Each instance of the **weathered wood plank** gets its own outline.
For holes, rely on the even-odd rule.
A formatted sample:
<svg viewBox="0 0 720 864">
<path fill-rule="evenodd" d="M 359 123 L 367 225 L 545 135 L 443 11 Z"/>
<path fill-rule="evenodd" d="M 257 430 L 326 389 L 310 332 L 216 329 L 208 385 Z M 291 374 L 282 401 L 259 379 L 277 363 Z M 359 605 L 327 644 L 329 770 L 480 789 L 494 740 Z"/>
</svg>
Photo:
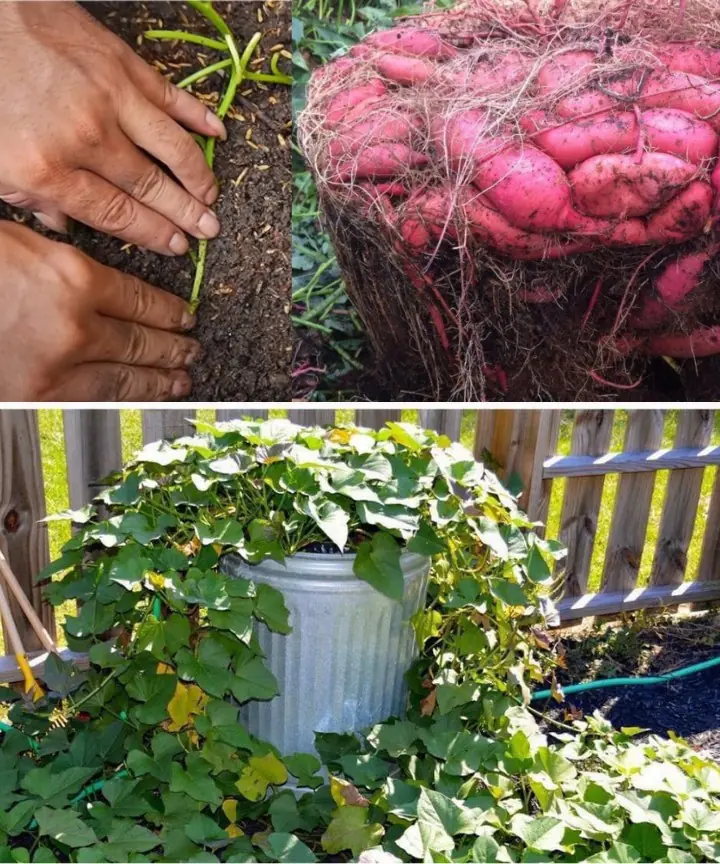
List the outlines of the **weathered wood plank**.
<svg viewBox="0 0 720 864">
<path fill-rule="evenodd" d="M 0 661 L 0 684 L 9 684 L 23 681 L 23 675 L 19 671 L 14 656 L 1 656 Z M 29 653 L 28 658 L 30 666 L 36 677 L 42 680 L 45 662 L 49 656 L 47 651 Z M 78 669 L 89 669 L 88 655 L 72 652 L 68 649 L 61 649 L 58 653 L 64 661 L 72 661 Z"/>
<path fill-rule="evenodd" d="M 69 490 L 69 501 L 72 509 L 82 508 L 96 496 L 102 487 L 99 481 L 122 466 L 122 455 L 120 417 L 118 410 L 96 410 L 77 409 L 63 411 L 64 436 Z"/>
<path fill-rule="evenodd" d="M 700 563 L 697 577 L 698 581 L 706 582 L 720 579 L 720 470 L 716 476 L 705 528 Z"/>
<path fill-rule="evenodd" d="M 545 410 L 538 412 L 540 416 L 535 441 L 535 446 L 530 467 L 529 479 L 523 478 L 527 488 L 521 499 L 521 506 L 525 507 L 529 517 L 544 524 L 547 522 L 552 490 L 552 480 L 544 476 L 543 469 L 544 462 L 548 455 L 553 453 L 557 450 L 562 414 L 561 410 Z M 537 533 L 544 534 L 544 528 Z"/>
<path fill-rule="evenodd" d="M 399 421 L 401 418 L 401 409 L 369 408 L 355 408 L 355 422 L 358 427 L 377 429 L 381 429 L 387 421 Z"/>
<path fill-rule="evenodd" d="M 55 635 L 53 608 L 42 601 L 42 586 L 33 584 L 34 577 L 49 561 L 49 552 L 47 524 L 39 522 L 46 516 L 46 508 L 37 415 L 34 410 L 0 410 L 0 545 L 18 580 L 50 634 Z M 27 650 L 35 650 L 42 646 L 15 601 L 11 600 L 12 613 L 22 640 Z"/>
<path fill-rule="evenodd" d="M 142 419 L 143 441 L 149 443 L 161 439 L 172 439 L 195 434 L 194 426 L 188 421 L 194 419 L 196 412 L 194 408 L 183 409 L 155 409 L 143 410 Z"/>
<path fill-rule="evenodd" d="M 604 477 L 583 477 L 567 479 L 562 509 L 560 539 L 568 549 L 564 570 L 564 597 L 574 597 L 584 594 L 586 590 L 604 484 Z M 614 412 L 609 410 L 578 411 L 575 420 L 571 450 L 574 455 L 585 455 L 598 456 L 607 452 L 611 441 Z"/>
<path fill-rule="evenodd" d="M 655 480 L 655 473 L 624 474 L 619 481 L 609 540 L 607 546 L 601 590 L 605 592 L 629 591 L 636 586 L 645 542 Z M 637 451 L 656 450 L 662 442 L 664 425 L 664 412 L 659 410 L 639 410 L 630 412 L 623 446 L 626 456 L 640 455 Z M 655 460 L 645 459 L 641 464 L 654 464 Z"/>
<path fill-rule="evenodd" d="M 635 589 L 629 592 L 604 592 L 562 599 L 557 605 L 562 622 L 585 617 L 618 614 L 643 609 L 650 609 L 675 606 L 681 604 L 715 600 L 720 598 L 720 581 L 696 582 L 677 585 L 664 585 Z"/>
<path fill-rule="evenodd" d="M 687 564 L 687 552 L 692 536 L 697 513 L 704 472 L 704 468 L 677 470 L 670 473 L 650 581 L 651 585 L 676 585 L 683 582 Z M 712 432 L 712 412 L 705 410 L 684 410 L 679 412 L 675 447 L 705 447 L 709 443 Z"/>
<path fill-rule="evenodd" d="M 666 470 L 699 468 L 720 465 L 720 446 L 684 447 L 668 449 L 648 449 L 606 454 L 600 457 L 578 456 L 557 456 L 547 460 L 544 465 L 544 476 L 551 478 L 587 476 L 602 476 L 615 473 L 628 474 Z"/>
<path fill-rule="evenodd" d="M 309 408 L 297 409 L 293 408 L 288 411 L 288 418 L 294 423 L 307 426 L 315 426 L 334 425 L 336 421 L 336 412 L 334 408 L 323 408 L 315 409 Z"/>
<path fill-rule="evenodd" d="M 419 411 L 419 426 L 445 435 L 454 441 L 459 441 L 462 425 L 463 411 L 461 408 L 453 409 L 427 409 L 421 408 Z"/>
<path fill-rule="evenodd" d="M 261 420 L 267 420 L 269 414 L 268 410 L 252 408 L 242 409 L 234 409 L 218 408 L 216 412 L 216 420 L 222 422 L 236 419 L 251 418 Z"/>
</svg>

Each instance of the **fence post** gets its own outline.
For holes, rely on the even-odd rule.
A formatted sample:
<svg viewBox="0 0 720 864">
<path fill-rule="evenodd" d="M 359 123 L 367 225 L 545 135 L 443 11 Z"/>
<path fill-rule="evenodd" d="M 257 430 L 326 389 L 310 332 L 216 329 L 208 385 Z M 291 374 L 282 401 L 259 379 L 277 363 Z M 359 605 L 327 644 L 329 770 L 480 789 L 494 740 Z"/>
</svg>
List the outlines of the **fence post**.
<svg viewBox="0 0 720 864">
<path fill-rule="evenodd" d="M 72 509 L 80 509 L 92 500 L 102 488 L 99 481 L 122 467 L 122 456 L 120 418 L 118 410 L 63 410 L 63 421 L 70 505 Z"/>
<path fill-rule="evenodd" d="M 716 476 L 707 519 L 697 580 L 703 582 L 720 580 L 720 469 L 718 469 Z"/>
<path fill-rule="evenodd" d="M 49 561 L 48 531 L 46 523 L 38 523 L 46 514 L 46 510 L 37 415 L 34 410 L 0 410 L 0 544 L 17 578 L 49 632 L 55 634 L 53 608 L 43 602 L 41 585 L 33 584 L 34 577 Z M 43 648 L 28 624 L 18 605 L 11 600 L 12 613 L 25 647 L 29 651 Z"/>
<path fill-rule="evenodd" d="M 672 470 L 668 483 L 650 581 L 651 586 L 681 584 L 684 580 L 687 563 L 687 549 L 692 538 L 705 468 Z M 704 447 L 709 443 L 712 432 L 712 412 L 705 410 L 684 410 L 679 412 L 675 447 Z"/>
<path fill-rule="evenodd" d="M 306 426 L 315 426 L 334 425 L 336 421 L 336 413 L 334 408 L 311 409 L 297 409 L 293 408 L 288 411 L 288 419 L 295 424 Z"/>
<path fill-rule="evenodd" d="M 400 421 L 401 417 L 401 409 L 367 408 L 355 408 L 355 422 L 358 427 L 364 427 L 378 430 L 382 428 L 387 421 Z"/>
<path fill-rule="evenodd" d="M 620 477 L 605 560 L 601 591 L 606 592 L 630 591 L 635 587 L 640 569 L 642 555 L 645 544 L 653 492 L 657 473 L 625 474 Z M 634 410 L 629 412 L 623 450 L 627 452 L 657 450 L 662 444 L 665 412 L 658 410 Z"/>
<path fill-rule="evenodd" d="M 560 539 L 568 549 L 564 572 L 564 597 L 582 596 L 586 591 L 604 484 L 604 476 L 571 478 L 566 481 L 561 520 Z M 571 450 L 572 455 L 583 455 L 600 456 L 607 452 L 611 441 L 614 414 L 613 410 L 578 411 L 575 420 Z"/>
<path fill-rule="evenodd" d="M 189 409 L 151 409 L 142 411 L 142 420 L 143 442 L 148 443 L 161 439 L 172 439 L 185 436 L 193 435 L 195 431 L 194 426 L 187 421 L 195 418 L 196 410 Z"/>
<path fill-rule="evenodd" d="M 235 419 L 251 418 L 259 420 L 264 420 L 268 419 L 268 411 L 264 409 L 230 409 L 220 408 L 216 410 L 216 420 L 219 422 L 229 421 Z"/>
<path fill-rule="evenodd" d="M 421 408 L 419 411 L 419 425 L 424 428 L 428 429 L 447 436 L 453 441 L 459 441 L 462 427 L 463 409 L 459 408 L 453 409 L 425 409 Z"/>
</svg>

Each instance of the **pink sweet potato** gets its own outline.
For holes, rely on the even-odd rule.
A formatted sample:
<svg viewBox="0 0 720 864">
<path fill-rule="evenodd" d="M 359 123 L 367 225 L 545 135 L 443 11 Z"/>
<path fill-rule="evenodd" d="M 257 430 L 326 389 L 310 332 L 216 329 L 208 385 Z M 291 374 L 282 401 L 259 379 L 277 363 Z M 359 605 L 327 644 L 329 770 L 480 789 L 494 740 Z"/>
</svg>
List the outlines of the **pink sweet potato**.
<svg viewBox="0 0 720 864">
<path fill-rule="evenodd" d="M 651 216 L 647 224 L 647 241 L 654 244 L 673 243 L 680 243 L 702 234 L 711 214 L 713 202 L 713 191 L 710 185 L 703 181 L 695 181 L 670 201 L 659 211 Z"/>
<path fill-rule="evenodd" d="M 347 182 L 355 180 L 374 179 L 390 179 L 403 174 L 410 168 L 427 164 L 428 158 L 425 154 L 414 151 L 409 145 L 401 143 L 385 143 L 370 146 L 366 148 L 355 157 L 346 159 L 339 163 L 332 178 L 334 182 Z"/>
<path fill-rule="evenodd" d="M 349 110 L 354 107 L 367 103 L 384 95 L 387 91 L 385 83 L 379 78 L 373 78 L 365 83 L 339 93 L 331 99 L 325 110 L 325 125 L 330 128 L 344 121 Z"/>
<path fill-rule="evenodd" d="M 651 109 L 642 113 L 641 117 L 646 133 L 648 145 L 651 149 L 677 156 L 697 165 L 706 164 L 717 155 L 718 147 L 718 136 L 710 124 L 699 119 L 687 112 L 675 109 Z"/>
<path fill-rule="evenodd" d="M 696 177 L 697 167 L 676 157 L 660 153 L 647 153 L 640 164 L 631 156 L 620 154 L 594 157 L 585 161 L 570 173 L 569 177 L 576 205 L 581 212 L 598 217 L 630 218 L 647 215 L 667 202 Z"/>
<path fill-rule="evenodd" d="M 363 44 L 369 44 L 385 51 L 413 57 L 437 60 L 448 60 L 454 58 L 458 53 L 457 49 L 451 44 L 442 39 L 440 35 L 431 31 L 415 28 L 395 28 L 373 34 L 365 39 Z"/>
<path fill-rule="evenodd" d="M 672 71 L 684 72 L 711 79 L 720 77 L 720 50 L 688 43 L 670 43 L 655 50 L 656 56 Z"/>
<path fill-rule="evenodd" d="M 720 132 L 720 85 L 710 82 L 705 78 L 685 72 L 665 72 L 656 70 L 648 75 L 642 88 L 641 103 L 642 107 L 673 108 L 685 111 L 708 122 L 715 130 Z"/>
<path fill-rule="evenodd" d="M 369 146 L 384 142 L 401 142 L 410 143 L 414 133 L 421 127 L 420 117 L 400 110 L 393 111 L 381 111 L 364 121 L 356 123 L 346 129 L 342 127 L 335 138 L 330 142 L 328 151 L 335 160 L 355 154 Z"/>
<path fill-rule="evenodd" d="M 610 114 L 593 119 L 570 122 L 556 126 L 533 136 L 533 142 L 551 156 L 561 167 L 568 170 L 594 156 L 615 153 L 621 153 L 631 150 L 636 146 L 638 138 L 637 122 L 634 114 L 627 112 L 616 114 Z M 525 117 L 521 124 L 525 130 L 529 130 L 534 120 L 539 123 L 540 117 Z"/>
<path fill-rule="evenodd" d="M 460 172 L 466 169 L 474 170 L 478 162 L 501 150 L 507 143 L 491 126 L 487 112 L 481 109 L 470 109 L 464 111 L 460 111 L 446 118 L 438 116 L 431 120 L 430 131 L 431 142 L 440 159 L 447 162 L 453 171 Z"/>
<path fill-rule="evenodd" d="M 476 67 L 468 73 L 455 73 L 452 77 L 454 84 L 460 91 L 480 94 L 505 93 L 510 89 L 515 88 L 526 80 L 532 65 L 531 58 L 518 51 L 510 51 L 495 54 L 487 59 L 480 61 Z"/>
<path fill-rule="evenodd" d="M 550 95 L 568 85 L 573 85 L 587 77 L 594 71 L 597 58 L 597 53 L 590 51 L 570 51 L 559 54 L 541 67 L 538 73 L 537 80 L 538 91 L 540 95 Z"/>
<path fill-rule="evenodd" d="M 655 356 L 666 356 L 681 359 L 703 358 L 720 354 L 720 327 L 700 327 L 690 333 L 660 335 L 649 338 L 644 349 L 645 353 Z"/>
<path fill-rule="evenodd" d="M 668 321 L 672 313 L 682 311 L 687 297 L 697 288 L 704 269 L 711 258 L 710 252 L 699 252 L 681 256 L 669 264 L 662 272 L 655 282 L 655 297 L 646 296 L 630 322 L 634 328 L 644 330 L 657 330 Z"/>
<path fill-rule="evenodd" d="M 436 66 L 432 63 L 421 59 L 394 54 L 387 53 L 379 56 L 375 61 L 375 65 L 379 73 L 385 78 L 395 83 L 405 86 L 414 86 L 425 83 L 433 74 L 436 70 Z"/>
<path fill-rule="evenodd" d="M 632 73 L 624 76 L 618 76 L 610 82 L 604 82 L 602 91 L 595 84 L 560 100 L 555 106 L 554 110 L 559 117 L 570 119 L 582 119 L 596 117 L 598 113 L 615 110 L 627 110 L 627 100 L 632 98 L 637 89 L 636 74 Z"/>
</svg>

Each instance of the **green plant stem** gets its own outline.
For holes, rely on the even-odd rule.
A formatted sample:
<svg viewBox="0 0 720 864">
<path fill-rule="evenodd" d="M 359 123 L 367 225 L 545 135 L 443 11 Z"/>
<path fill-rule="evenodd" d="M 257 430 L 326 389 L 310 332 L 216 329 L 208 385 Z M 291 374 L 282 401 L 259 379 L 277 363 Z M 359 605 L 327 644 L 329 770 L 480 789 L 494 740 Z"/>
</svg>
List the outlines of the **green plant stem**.
<svg viewBox="0 0 720 864">
<path fill-rule="evenodd" d="M 231 58 L 227 58 L 200 69 L 189 75 L 185 78 L 178 82 L 177 87 L 183 89 L 203 80 L 213 74 L 232 65 L 234 60 Z"/>
<path fill-rule="evenodd" d="M 145 38 L 156 40 L 167 40 L 172 41 L 176 40 L 188 42 L 201 45 L 214 50 L 228 51 L 226 43 L 203 36 L 183 31 L 153 30 L 149 30 L 144 33 Z"/>
<path fill-rule="evenodd" d="M 212 3 L 207 0 L 188 0 L 189 5 L 209 20 L 218 31 L 226 37 L 232 35 L 229 27 L 219 14 L 213 8 Z"/>
<path fill-rule="evenodd" d="M 332 330 L 324 325 L 317 323 L 317 322 L 296 316 L 291 316 L 291 321 L 296 325 L 301 327 L 304 326 L 317 330 L 326 334 L 332 334 Z"/>
</svg>

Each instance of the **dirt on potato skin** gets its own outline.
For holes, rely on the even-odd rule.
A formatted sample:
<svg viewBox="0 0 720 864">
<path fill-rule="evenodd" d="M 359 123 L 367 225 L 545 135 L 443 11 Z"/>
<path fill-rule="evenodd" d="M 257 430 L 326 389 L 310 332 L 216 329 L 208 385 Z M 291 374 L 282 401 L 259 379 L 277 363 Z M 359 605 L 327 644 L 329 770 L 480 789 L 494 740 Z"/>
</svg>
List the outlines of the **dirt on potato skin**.
<svg viewBox="0 0 720 864">
<path fill-rule="evenodd" d="M 220 236 L 209 243 L 205 277 L 200 296 L 197 326 L 192 335 L 201 342 L 204 352 L 191 371 L 194 386 L 188 401 L 281 401 L 289 399 L 293 335 L 289 317 L 291 279 L 290 258 L 291 171 L 290 142 L 290 87 L 278 85 L 259 85 L 249 81 L 242 84 L 232 112 L 240 116 L 226 118 L 228 141 L 217 143 L 214 169 L 220 184 L 220 196 L 214 208 L 223 227 Z M 217 61 L 216 52 L 188 43 L 140 40 L 142 32 L 150 28 L 183 29 L 217 38 L 211 24 L 182 2 L 90 2 L 82 5 L 96 18 L 131 45 L 146 61 L 163 63 L 175 83 L 202 66 Z M 70 241 L 98 261 L 131 274 L 182 297 L 189 297 L 195 268 L 188 257 L 170 258 L 140 249 L 76 223 Z M 215 6 L 232 30 L 241 49 L 256 32 L 263 31 L 260 52 L 267 60 L 256 70 L 269 72 L 270 48 L 281 43 L 289 48 L 291 12 L 288 0 L 219 2 Z M 216 73 L 191 91 L 197 94 L 219 93 L 227 80 Z M 65 239 L 42 228 L 32 217 L 23 218 L 33 229 L 56 239 Z M 0 204 L 0 218 L 18 218 L 19 211 Z M 286 74 L 290 64 L 283 58 L 279 66 Z M 174 70 L 170 64 L 188 64 Z"/>
</svg>

